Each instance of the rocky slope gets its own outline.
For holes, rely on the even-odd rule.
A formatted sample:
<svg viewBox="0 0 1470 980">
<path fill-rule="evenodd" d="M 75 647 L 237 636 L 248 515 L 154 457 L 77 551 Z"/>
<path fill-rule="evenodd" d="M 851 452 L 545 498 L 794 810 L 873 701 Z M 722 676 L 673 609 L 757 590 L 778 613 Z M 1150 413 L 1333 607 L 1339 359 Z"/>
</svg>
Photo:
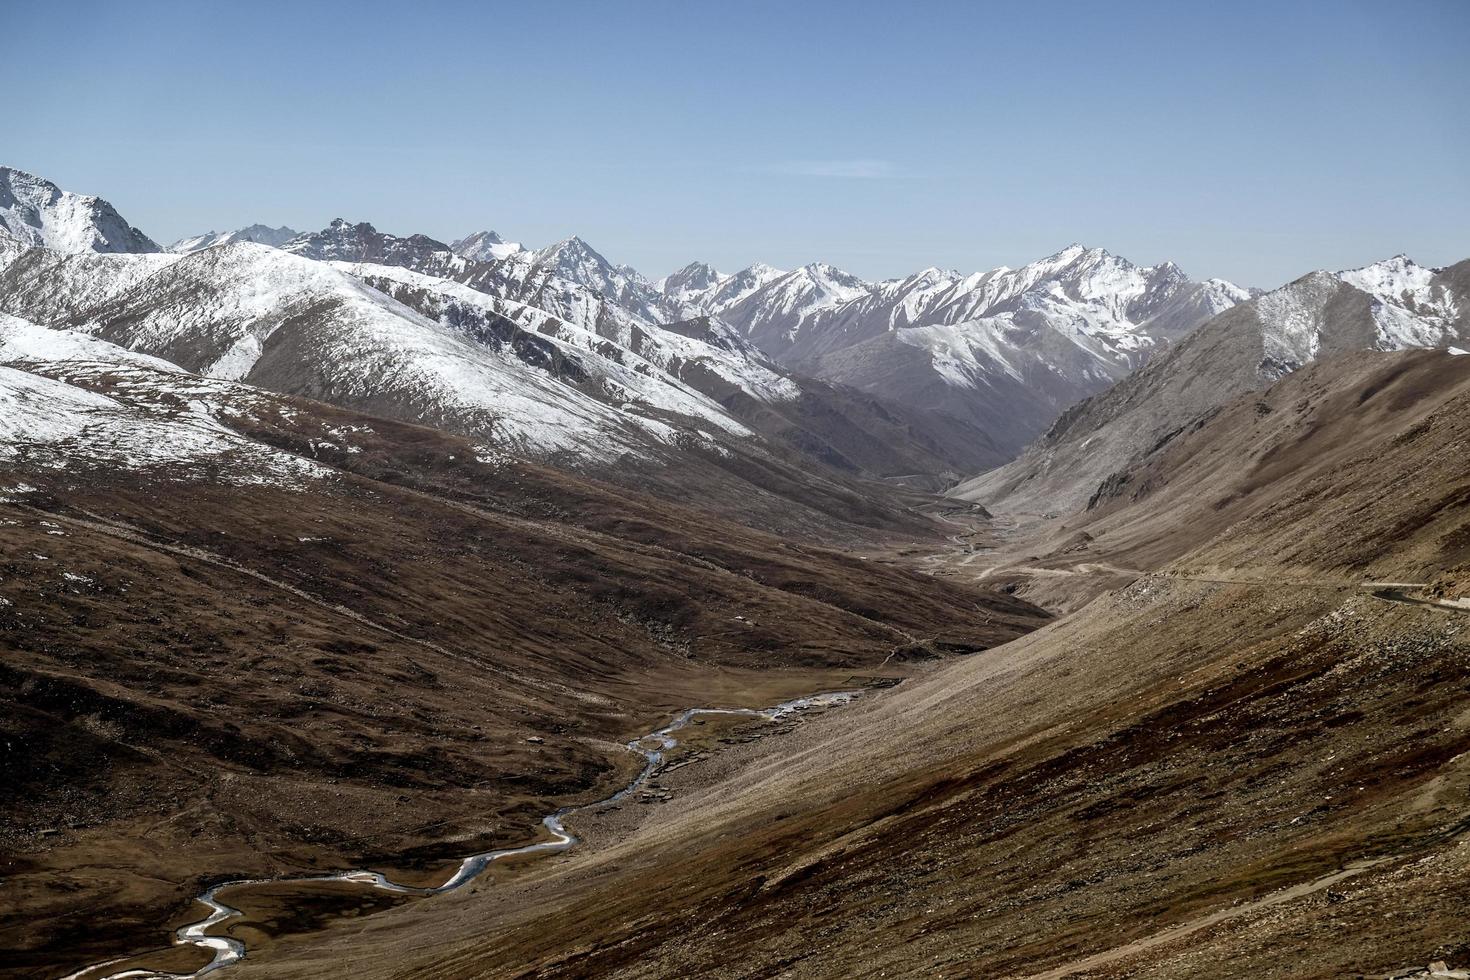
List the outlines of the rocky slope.
<svg viewBox="0 0 1470 980">
<path fill-rule="evenodd" d="M 158 252 L 159 246 L 137 229 L 128 224 L 109 203 L 99 198 L 64 191 L 49 181 L 21 170 L 0 166 L 0 229 L 24 244 L 44 246 L 65 253 L 90 252 Z"/>
<path fill-rule="evenodd" d="M 1443 349 L 1344 353 L 1311 363 L 1263 391 L 1232 400 L 1190 431 L 1155 448 L 1096 494 L 1086 512 L 1068 523 L 1089 540 L 1068 557 L 1082 563 L 1094 554 L 1131 567 L 1155 566 L 1207 545 L 1189 559 L 1190 571 L 1214 573 L 1263 561 L 1282 568 L 1313 567 L 1352 579 L 1425 581 L 1464 560 L 1466 446 L 1457 427 L 1470 387 L 1470 362 Z"/>
<path fill-rule="evenodd" d="M 1318 358 L 1354 350 L 1389 350 L 1428 346 L 1470 345 L 1470 261 L 1441 270 L 1423 269 L 1401 256 L 1360 269 L 1336 274 L 1317 272 L 1224 312 L 1166 354 L 1112 388 L 1072 408 L 1018 460 L 955 488 L 957 497 L 1016 512 L 1063 513 L 1079 510 L 1115 474 L 1125 474 L 1140 458 L 1195 425 L 1221 405 L 1240 394 L 1258 389 Z"/>
</svg>

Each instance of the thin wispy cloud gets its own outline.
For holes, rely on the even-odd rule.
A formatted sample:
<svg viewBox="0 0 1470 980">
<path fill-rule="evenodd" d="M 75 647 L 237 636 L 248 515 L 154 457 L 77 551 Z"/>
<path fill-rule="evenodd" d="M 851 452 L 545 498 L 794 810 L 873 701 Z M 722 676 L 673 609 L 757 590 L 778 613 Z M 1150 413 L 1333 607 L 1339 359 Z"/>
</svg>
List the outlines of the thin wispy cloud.
<svg viewBox="0 0 1470 980">
<path fill-rule="evenodd" d="M 826 178 L 863 179 L 878 179 L 896 176 L 897 169 L 891 161 L 875 159 L 848 159 L 850 160 L 792 161 L 777 164 L 768 169 L 773 172 L 787 175 Z"/>
</svg>

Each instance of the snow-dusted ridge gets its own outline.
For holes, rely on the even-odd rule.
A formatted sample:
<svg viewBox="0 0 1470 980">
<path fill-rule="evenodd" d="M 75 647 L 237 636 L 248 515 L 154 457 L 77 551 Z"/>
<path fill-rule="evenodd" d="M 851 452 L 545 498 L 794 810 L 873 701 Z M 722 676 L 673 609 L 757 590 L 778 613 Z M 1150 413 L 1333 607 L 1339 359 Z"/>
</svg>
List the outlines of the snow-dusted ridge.
<svg viewBox="0 0 1470 980">
<path fill-rule="evenodd" d="M 168 247 L 168 251 L 182 254 L 239 241 L 257 243 L 279 248 L 296 237 L 301 233 L 285 226 L 275 228 L 261 224 L 254 224 L 249 226 L 228 232 L 218 232 L 212 231 L 176 241 Z"/>
<path fill-rule="evenodd" d="M 1337 273 L 1337 278 L 1373 296 L 1373 317 L 1377 328 L 1379 349 L 1401 349 L 1407 347 L 1444 346 L 1452 338 L 1451 327 L 1463 313 L 1463 304 L 1446 283 L 1436 281 L 1442 271 L 1420 266 L 1404 254 L 1362 267 Z"/>
</svg>

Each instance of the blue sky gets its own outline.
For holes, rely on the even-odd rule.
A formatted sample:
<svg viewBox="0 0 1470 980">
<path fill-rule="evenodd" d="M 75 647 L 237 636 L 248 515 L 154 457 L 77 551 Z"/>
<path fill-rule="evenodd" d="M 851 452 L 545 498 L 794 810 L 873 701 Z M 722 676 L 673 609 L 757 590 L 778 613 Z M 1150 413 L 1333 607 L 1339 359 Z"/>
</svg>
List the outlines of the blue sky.
<svg viewBox="0 0 1470 980">
<path fill-rule="evenodd" d="M 875 279 L 934 265 L 969 270 L 1030 261 L 1079 240 L 1148 264 L 1171 257 L 1191 273 L 1270 287 L 1317 267 L 1344 268 L 1403 251 L 1430 265 L 1470 257 L 1470 2 L 1074 3 L 356 3 L 78 3 L 5 0 L 0 78 L 10 96 L 0 162 L 37 172 L 72 190 L 100 194 L 157 240 L 260 221 L 311 229 L 337 216 L 449 239 L 487 226 L 536 246 L 577 233 L 609 256 L 657 276 L 698 257 L 729 271 L 757 260 L 788 267 L 820 258 Z"/>
</svg>

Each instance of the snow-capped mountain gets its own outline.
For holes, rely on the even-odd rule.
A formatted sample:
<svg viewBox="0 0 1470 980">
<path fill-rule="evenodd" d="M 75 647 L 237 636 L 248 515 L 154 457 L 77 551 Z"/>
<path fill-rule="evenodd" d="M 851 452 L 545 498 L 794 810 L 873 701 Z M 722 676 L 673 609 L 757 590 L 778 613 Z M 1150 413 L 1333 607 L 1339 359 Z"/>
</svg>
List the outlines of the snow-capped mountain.
<svg viewBox="0 0 1470 980">
<path fill-rule="evenodd" d="M 786 273 L 760 264 L 729 275 L 697 261 L 654 283 L 574 237 L 533 252 L 483 231 L 450 245 L 424 235 L 399 236 L 339 219 L 320 231 L 301 234 L 259 226 L 177 242 L 173 254 L 115 252 L 119 227 L 152 246 L 102 201 L 65 194 L 41 179 L 7 169 L 8 209 L 0 229 L 0 310 L 46 326 L 75 329 L 197 372 L 485 436 L 508 451 L 604 460 L 626 453 L 651 460 L 692 439 L 722 451 L 771 440 L 846 469 L 899 475 L 997 463 L 1018 452 L 1070 405 L 1119 381 L 1223 311 L 1243 304 L 1261 325 L 1253 376 L 1275 376 L 1341 347 L 1431 345 L 1456 337 L 1466 303 L 1458 287 L 1401 256 L 1363 269 L 1309 278 L 1251 302 L 1252 293 L 1219 279 L 1193 281 L 1171 262 L 1143 268 L 1102 250 L 1075 245 L 1028 265 L 965 275 L 935 268 L 873 284 L 819 262 Z M 1350 332 L 1318 323 L 1345 289 L 1364 309 Z M 49 235 L 64 248 L 40 247 Z"/>
<path fill-rule="evenodd" d="M 627 266 L 615 266 L 579 237 L 574 236 L 530 254 L 528 260 L 532 276 L 550 276 L 582 286 L 648 322 L 661 323 L 672 318 L 658 290 L 637 271 Z"/>
<path fill-rule="evenodd" d="M 157 358 L 186 371 L 458 431 L 482 440 L 491 452 L 605 467 L 627 457 L 650 463 L 680 459 L 692 448 L 713 458 L 798 446 L 839 468 L 903 474 L 979 463 L 993 455 L 982 434 L 940 425 L 938 435 L 913 437 L 914 421 L 827 386 L 805 387 L 724 324 L 706 319 L 662 325 L 559 273 L 568 273 L 623 296 L 642 289 L 652 305 L 663 298 L 635 273 L 613 266 L 581 242 L 477 264 L 423 235 L 400 237 L 339 220 L 319 232 L 295 236 L 282 250 L 246 241 L 230 241 L 184 253 L 68 254 L 0 237 L 0 310 L 51 328 L 71 330 Z"/>
<path fill-rule="evenodd" d="M 503 259 L 525 250 L 520 242 L 508 242 L 495 232 L 487 230 L 475 233 L 452 243 L 451 247 L 454 252 L 473 262 L 482 262 Z"/>
<path fill-rule="evenodd" d="M 663 296 L 666 308 L 677 310 L 681 315 L 692 317 L 706 314 L 708 296 L 729 278 L 705 263 L 696 261 L 653 283 L 654 288 Z"/>
<path fill-rule="evenodd" d="M 97 197 L 80 195 L 62 190 L 49 181 L 27 172 L 0 166 L 0 228 L 23 244 L 45 246 L 61 252 L 143 253 L 160 251 L 159 246 L 140 231 L 128 224 L 108 202 Z"/>
<path fill-rule="evenodd" d="M 1106 386 L 1144 363 L 1155 351 L 1251 293 L 1222 280 L 1192 281 L 1173 263 L 1141 268 L 1104 250 L 1075 245 L 1019 269 L 1001 268 L 969 275 L 932 268 L 898 279 L 869 284 L 820 263 L 773 277 L 726 300 L 734 277 L 681 297 L 728 321 L 780 362 L 805 373 L 851 385 L 910 406 L 941 411 L 983 426 L 1012 452 L 1017 452 L 1071 403 Z"/>
<path fill-rule="evenodd" d="M 299 232 L 285 226 L 274 228 L 261 224 L 254 224 L 247 227 L 227 232 L 210 232 L 176 241 L 168 247 L 168 251 L 182 254 L 206 248 L 238 241 L 252 242 L 279 248 L 298 236 Z"/>
<path fill-rule="evenodd" d="M 1379 349 L 1444 346 L 1452 339 L 1462 339 L 1463 330 L 1470 313 L 1470 291 L 1462 279 L 1457 279 L 1453 270 L 1436 270 L 1419 266 L 1402 253 L 1389 259 L 1337 274 L 1341 280 L 1373 297 L 1371 313 L 1376 329 L 1375 346 Z"/>
<path fill-rule="evenodd" d="M 1264 387 L 1320 358 L 1362 350 L 1392 351 L 1416 347 L 1470 347 L 1470 260 L 1439 270 L 1423 268 L 1402 255 L 1358 269 L 1336 272 L 1318 271 L 1223 311 L 1122 382 L 1068 410 L 1042 438 L 1013 463 L 976 478 L 956 491 L 967 498 L 1016 509 L 1063 511 L 1079 509 L 1112 474 L 1129 472 L 1139 460 L 1229 400 Z"/>
<path fill-rule="evenodd" d="M 729 278 L 706 263 L 695 261 L 675 272 L 658 280 L 653 284 L 658 291 L 667 297 L 680 299 L 690 296 L 702 296 Z"/>
<path fill-rule="evenodd" d="M 1141 268 L 1102 249 L 1075 245 L 1016 270 L 1005 267 L 966 276 L 931 268 L 906 278 L 880 283 L 851 301 L 832 305 L 808 315 L 791 336 L 789 358 L 802 360 L 847 347 L 892 330 L 979 321 L 991 317 L 1031 313 L 1049 318 L 1079 340 L 1101 352 L 1109 349 L 1126 362 L 1138 349 L 1150 346 L 1157 335 L 1179 331 L 1181 304 L 1190 314 L 1203 313 L 1202 319 L 1249 296 L 1247 291 L 1217 280 L 1209 284 L 1194 283 L 1173 263 Z"/>
<path fill-rule="evenodd" d="M 828 264 L 817 262 L 775 277 L 737 299 L 711 311 L 733 325 L 769 354 L 785 361 L 803 324 L 817 313 L 863 297 L 872 288 L 870 284 Z"/>
<path fill-rule="evenodd" d="M 1075 245 L 1019 269 L 1003 268 L 968 275 L 932 268 L 899 279 L 869 283 L 819 262 L 785 274 L 759 266 L 727 278 L 697 263 L 659 283 L 668 304 L 718 317 L 789 368 L 887 397 L 911 407 L 944 412 L 986 429 L 1010 452 L 1018 452 L 1071 403 L 1108 385 L 1144 363 L 1156 350 L 1251 293 L 1219 279 L 1195 283 L 1172 263 L 1142 268 L 1103 250 Z"/>
<path fill-rule="evenodd" d="M 686 293 L 687 301 L 697 302 L 705 313 L 717 313 L 736 304 L 764 286 L 786 275 L 786 271 L 759 262 L 726 277 L 702 294 Z"/>
</svg>

